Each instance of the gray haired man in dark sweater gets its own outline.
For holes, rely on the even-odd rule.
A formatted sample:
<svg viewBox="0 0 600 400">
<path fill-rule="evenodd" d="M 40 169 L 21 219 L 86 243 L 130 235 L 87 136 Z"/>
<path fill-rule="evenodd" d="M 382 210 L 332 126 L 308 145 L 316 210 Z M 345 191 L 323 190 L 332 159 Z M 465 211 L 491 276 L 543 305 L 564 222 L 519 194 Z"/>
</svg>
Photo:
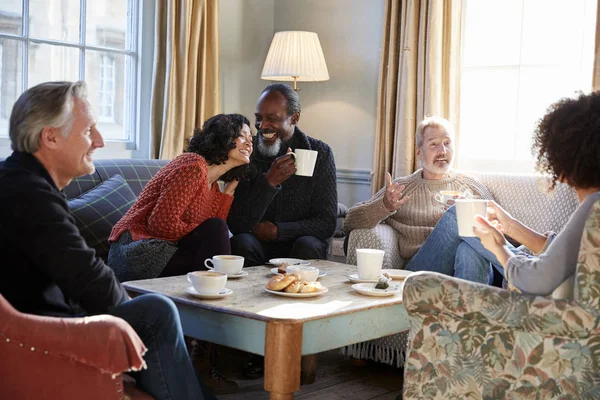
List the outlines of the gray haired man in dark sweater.
<svg viewBox="0 0 600 400">
<path fill-rule="evenodd" d="M 327 144 L 304 134 L 296 125 L 300 117 L 300 103 L 298 94 L 289 86 L 284 84 L 273 84 L 266 87 L 259 98 L 255 114 L 257 133 L 255 140 L 255 150 L 251 158 L 251 167 L 248 179 L 240 181 L 228 218 L 229 228 L 234 235 L 231 239 L 232 254 L 245 256 L 245 266 L 260 265 L 275 257 L 291 257 L 303 259 L 326 259 L 327 240 L 332 236 L 336 226 L 337 204 L 336 174 L 333 153 Z M 293 156 L 288 153 L 297 149 L 314 150 L 318 152 L 314 173 L 311 177 L 295 175 L 296 168 Z"/>
</svg>

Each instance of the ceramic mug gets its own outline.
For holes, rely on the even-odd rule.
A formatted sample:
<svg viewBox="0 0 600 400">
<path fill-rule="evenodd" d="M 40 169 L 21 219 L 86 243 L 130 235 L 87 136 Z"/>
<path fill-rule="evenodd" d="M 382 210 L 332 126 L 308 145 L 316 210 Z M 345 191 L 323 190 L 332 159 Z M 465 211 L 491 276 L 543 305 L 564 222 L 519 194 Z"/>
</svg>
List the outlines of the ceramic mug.
<svg viewBox="0 0 600 400">
<path fill-rule="evenodd" d="M 287 153 L 293 155 L 295 160 L 296 167 L 296 171 L 295 175 L 312 177 L 316 163 L 318 152 L 313 150 L 300 149 L 296 149 L 295 152 Z"/>
<path fill-rule="evenodd" d="M 443 190 L 438 192 L 434 195 L 434 199 L 440 203 L 447 206 L 451 206 L 452 204 L 447 202 L 451 201 L 455 201 L 455 197 L 459 198 L 461 197 L 465 197 L 463 192 L 459 191 L 449 190 Z"/>
<path fill-rule="evenodd" d="M 225 273 L 213 271 L 196 271 L 187 273 L 187 279 L 193 286 L 197 293 L 207 295 L 217 294 L 223 290 L 227 281 L 227 276 Z"/>
<path fill-rule="evenodd" d="M 474 237 L 476 236 L 473 231 L 473 227 L 478 226 L 474 217 L 478 214 L 484 217 L 486 216 L 488 201 L 483 199 L 456 199 L 455 201 L 456 215 L 459 235 L 465 237 Z"/>
<path fill-rule="evenodd" d="M 381 274 L 384 251 L 376 249 L 356 249 L 358 273 L 359 279 L 364 280 L 377 280 Z"/>
<path fill-rule="evenodd" d="M 232 255 L 216 255 L 211 258 L 207 258 L 204 263 L 207 268 L 218 272 L 222 272 L 228 275 L 236 275 L 241 273 L 244 263 L 244 257 L 240 256 Z M 212 266 L 208 264 L 212 262 Z"/>
<path fill-rule="evenodd" d="M 317 280 L 319 273 L 319 269 L 315 267 L 309 266 L 298 266 L 295 270 L 294 272 L 299 274 L 300 275 L 302 280 L 305 281 L 309 282 L 313 282 Z"/>
</svg>

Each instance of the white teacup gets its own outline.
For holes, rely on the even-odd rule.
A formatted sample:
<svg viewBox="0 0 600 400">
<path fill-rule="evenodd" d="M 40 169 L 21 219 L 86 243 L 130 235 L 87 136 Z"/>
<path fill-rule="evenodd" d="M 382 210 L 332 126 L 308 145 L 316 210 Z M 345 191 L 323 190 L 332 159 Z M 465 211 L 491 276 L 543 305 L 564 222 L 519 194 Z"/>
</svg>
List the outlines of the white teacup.
<svg viewBox="0 0 600 400">
<path fill-rule="evenodd" d="M 295 152 L 287 153 L 293 155 L 295 159 L 296 171 L 295 175 L 312 177 L 316 163 L 318 152 L 313 150 L 300 149 L 296 149 Z"/>
<path fill-rule="evenodd" d="M 468 237 L 472 237 L 476 236 L 473 231 L 473 227 L 479 226 L 478 225 L 475 219 L 475 215 L 479 214 L 485 217 L 486 215 L 488 201 L 483 199 L 455 199 L 456 214 L 458 227 L 458 232 L 460 236 Z"/>
<path fill-rule="evenodd" d="M 293 272 L 298 273 L 303 281 L 312 282 L 316 281 L 318 277 L 319 273 L 319 269 L 315 267 L 309 266 L 297 266 L 297 268 L 293 270 L 295 271 Z"/>
<path fill-rule="evenodd" d="M 224 273 L 213 271 L 196 271 L 194 272 L 188 272 L 187 277 L 188 281 L 192 284 L 197 293 L 206 295 L 217 294 L 223 290 L 227 281 L 227 275 Z"/>
<path fill-rule="evenodd" d="M 435 200 L 443 204 L 449 206 L 453 204 L 447 202 L 451 201 L 456 201 L 455 197 L 461 198 L 467 197 L 464 193 L 460 191 L 450 190 L 444 190 L 437 192 L 434 196 Z"/>
<path fill-rule="evenodd" d="M 207 268 L 215 271 L 222 272 L 229 275 L 236 275 L 241 273 L 244 263 L 244 257 L 240 256 L 232 255 L 216 255 L 211 258 L 213 259 L 207 258 L 204 263 Z M 213 263 L 212 267 L 209 263 Z"/>
<path fill-rule="evenodd" d="M 356 249 L 358 273 L 359 279 L 366 280 L 377 280 L 381 274 L 384 251 L 376 249 Z"/>
</svg>

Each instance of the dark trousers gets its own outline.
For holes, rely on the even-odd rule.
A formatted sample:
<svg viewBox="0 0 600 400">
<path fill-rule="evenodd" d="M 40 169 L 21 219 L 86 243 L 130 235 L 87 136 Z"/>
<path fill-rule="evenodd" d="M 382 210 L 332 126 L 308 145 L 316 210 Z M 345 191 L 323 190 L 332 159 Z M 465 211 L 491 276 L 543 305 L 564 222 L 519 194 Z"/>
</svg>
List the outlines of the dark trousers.
<svg viewBox="0 0 600 400">
<path fill-rule="evenodd" d="M 326 259 L 327 247 L 327 242 L 312 236 L 302 236 L 295 240 L 287 242 L 266 242 L 258 240 L 253 234 L 247 233 L 234 235 L 231 239 L 231 250 L 232 254 L 244 257 L 244 267 L 266 264 L 270 258 L 289 257 L 303 259 Z"/>
<path fill-rule="evenodd" d="M 231 254 L 231 249 L 229 239 L 229 233 L 227 225 L 224 220 L 216 218 L 211 218 L 206 220 L 199 225 L 192 231 L 177 242 L 178 249 L 168 263 L 160 275 L 162 277 L 184 275 L 191 271 L 206 270 L 204 262 L 207 258 L 211 258 L 216 255 L 227 255 Z"/>
</svg>

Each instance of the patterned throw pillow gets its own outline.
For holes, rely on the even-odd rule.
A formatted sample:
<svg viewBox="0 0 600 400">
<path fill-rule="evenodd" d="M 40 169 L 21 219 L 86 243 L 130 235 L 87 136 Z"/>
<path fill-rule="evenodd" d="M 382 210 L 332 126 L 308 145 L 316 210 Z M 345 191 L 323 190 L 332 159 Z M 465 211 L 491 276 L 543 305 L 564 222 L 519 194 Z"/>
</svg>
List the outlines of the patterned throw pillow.
<svg viewBox="0 0 600 400">
<path fill-rule="evenodd" d="M 74 218 L 81 234 L 89 247 L 96 250 L 96 255 L 102 258 L 106 261 L 109 247 L 108 238 L 114 225 L 123 217 L 136 200 L 136 196 L 125 180 L 119 175 L 115 175 L 75 199 L 68 200 L 68 204 L 71 214 Z"/>
</svg>

